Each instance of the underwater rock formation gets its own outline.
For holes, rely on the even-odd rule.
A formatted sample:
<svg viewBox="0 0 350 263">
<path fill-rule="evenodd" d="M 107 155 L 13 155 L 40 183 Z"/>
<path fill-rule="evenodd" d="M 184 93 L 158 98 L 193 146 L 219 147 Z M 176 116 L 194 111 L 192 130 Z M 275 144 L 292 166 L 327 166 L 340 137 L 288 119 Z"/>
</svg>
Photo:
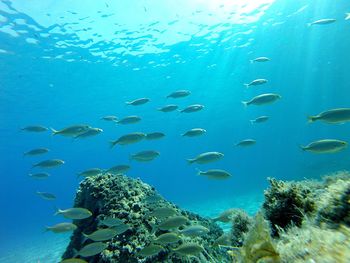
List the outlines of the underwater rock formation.
<svg viewBox="0 0 350 263">
<path fill-rule="evenodd" d="M 79 189 L 76 195 L 74 206 L 88 208 L 94 215 L 87 219 L 74 221 L 77 227 L 72 236 L 70 243 L 63 256 L 64 259 L 73 257 L 75 251 L 92 242 L 84 237 L 83 233 L 89 234 L 101 227 L 101 221 L 108 217 L 113 217 L 121 219 L 129 228 L 124 232 L 105 242 L 108 246 L 101 253 L 84 259 L 91 263 L 100 262 L 121 262 L 125 263 L 146 262 L 230 262 L 228 254 L 218 247 L 213 246 L 216 239 L 223 234 L 223 231 L 213 222 L 193 213 L 182 210 L 166 200 L 156 193 L 155 189 L 139 180 L 120 175 L 116 176 L 114 175 L 107 174 L 87 178 L 81 182 Z M 162 221 L 150 213 L 159 207 L 169 207 L 175 210 L 177 215 L 186 216 L 190 221 L 181 228 L 191 224 L 199 224 L 207 228 L 209 232 L 203 236 L 189 237 L 181 235 L 181 240 L 172 244 L 163 245 L 160 251 L 149 256 L 141 256 L 140 250 L 154 243 L 155 238 L 160 235 L 167 232 L 156 227 Z M 202 252 L 190 257 L 172 251 L 181 245 L 189 242 L 199 244 L 203 250 Z"/>
</svg>

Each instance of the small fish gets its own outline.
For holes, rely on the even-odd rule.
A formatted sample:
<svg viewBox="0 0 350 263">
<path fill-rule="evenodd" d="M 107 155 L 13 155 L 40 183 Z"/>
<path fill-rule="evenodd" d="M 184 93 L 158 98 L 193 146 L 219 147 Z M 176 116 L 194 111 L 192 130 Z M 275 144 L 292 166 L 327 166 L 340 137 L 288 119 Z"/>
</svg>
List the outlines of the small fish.
<svg viewBox="0 0 350 263">
<path fill-rule="evenodd" d="M 249 121 L 253 124 L 256 123 L 261 123 L 265 122 L 270 118 L 267 116 L 262 116 L 258 117 L 256 119 L 252 120 Z"/>
<path fill-rule="evenodd" d="M 141 99 L 137 99 L 135 100 L 130 102 L 126 102 L 127 105 L 131 105 L 135 106 L 142 105 L 150 101 L 150 99 L 146 98 L 139 98 Z"/>
<path fill-rule="evenodd" d="M 165 220 L 158 225 L 158 228 L 165 231 L 168 230 L 175 229 L 187 223 L 188 221 L 188 219 L 186 217 L 182 216 L 172 216 L 174 217 L 170 217 Z"/>
<path fill-rule="evenodd" d="M 28 126 L 21 128 L 22 131 L 33 132 L 43 132 L 48 131 L 48 128 L 47 128 L 43 126 L 38 125 L 36 126 Z"/>
<path fill-rule="evenodd" d="M 84 138 L 95 136 L 103 132 L 103 130 L 99 128 L 88 128 L 87 130 L 81 133 L 76 135 L 77 136 L 74 136 L 75 139 Z"/>
<path fill-rule="evenodd" d="M 141 118 L 138 116 L 134 115 L 132 116 L 128 116 L 116 122 L 119 124 L 132 124 L 137 123 L 141 121 Z"/>
<path fill-rule="evenodd" d="M 76 208 L 71 208 L 63 210 L 59 209 L 58 209 L 54 215 L 62 215 L 66 218 L 76 220 L 84 219 L 88 218 L 93 215 L 92 214 L 88 209 L 82 208 L 77 207 L 79 208 L 74 207 Z"/>
<path fill-rule="evenodd" d="M 46 148 L 35 148 L 37 149 L 33 149 L 24 153 L 23 155 L 26 156 L 31 156 L 44 154 L 49 152 L 50 150 Z"/>
<path fill-rule="evenodd" d="M 320 154 L 323 153 L 336 153 L 341 151 L 345 149 L 348 145 L 348 143 L 344 141 L 332 139 L 325 139 L 323 140 L 319 140 L 311 143 L 306 146 L 301 146 L 302 150 Z"/>
<path fill-rule="evenodd" d="M 267 94 L 262 94 L 257 96 L 253 98 L 249 101 L 246 102 L 244 101 L 241 102 L 246 106 L 251 105 L 263 105 L 270 104 L 282 98 L 280 95 L 271 93 L 265 93 Z"/>
<path fill-rule="evenodd" d="M 78 258 L 68 258 L 70 259 L 66 259 L 60 262 L 61 263 L 88 263 L 88 262 L 82 259 Z"/>
<path fill-rule="evenodd" d="M 180 111 L 182 113 L 190 113 L 197 112 L 203 109 L 204 107 L 203 105 L 197 104 L 193 104 L 195 105 L 191 105 Z"/>
<path fill-rule="evenodd" d="M 100 221 L 100 223 L 109 227 L 114 227 L 119 225 L 124 224 L 123 220 L 119 219 L 120 218 L 111 217 L 107 217 Z"/>
<path fill-rule="evenodd" d="M 51 201 L 56 199 L 56 196 L 53 194 L 46 192 L 41 192 L 37 191 L 36 194 L 38 195 L 43 199 Z"/>
<path fill-rule="evenodd" d="M 207 171 L 202 171 L 198 170 L 198 175 L 205 176 L 211 179 L 219 179 L 217 180 L 223 179 L 227 179 L 231 177 L 231 174 L 230 174 L 224 170 L 216 169 L 212 169 Z"/>
<path fill-rule="evenodd" d="M 128 224 L 122 223 L 120 224 L 119 224 L 115 226 L 113 226 L 113 228 L 117 233 L 117 235 L 121 234 L 125 232 L 130 229 L 130 226 Z"/>
<path fill-rule="evenodd" d="M 124 135 L 117 139 L 117 140 L 109 142 L 111 143 L 111 147 L 113 147 L 117 144 L 122 145 L 126 145 L 136 143 L 142 140 L 146 137 L 146 134 L 138 132 L 134 132 L 136 133 L 132 133 Z"/>
<path fill-rule="evenodd" d="M 78 251 L 75 251 L 74 257 L 79 256 L 86 257 L 90 257 L 99 254 L 104 250 L 106 249 L 108 245 L 104 243 L 100 242 L 93 242 L 95 243 L 91 243 L 85 246 Z"/>
<path fill-rule="evenodd" d="M 86 177 L 90 177 L 99 175 L 103 173 L 104 171 L 102 169 L 98 168 L 92 168 L 88 169 L 77 174 L 78 178 L 79 176 Z"/>
<path fill-rule="evenodd" d="M 30 177 L 34 179 L 46 179 L 51 175 L 47 173 L 36 173 L 34 174 L 29 174 Z"/>
<path fill-rule="evenodd" d="M 203 153 L 192 159 L 187 159 L 188 163 L 191 164 L 193 163 L 204 164 L 212 162 L 217 161 L 223 157 L 225 155 L 219 152 L 205 152 L 207 153 Z"/>
<path fill-rule="evenodd" d="M 197 237 L 205 235 L 208 233 L 209 233 L 209 229 L 201 225 L 193 225 L 183 228 L 185 229 L 178 231 L 182 234 L 186 236 L 193 237 Z"/>
<path fill-rule="evenodd" d="M 319 20 L 318 20 L 308 24 L 308 26 L 319 25 L 323 25 L 330 24 L 336 22 L 336 19 L 321 19 Z"/>
<path fill-rule="evenodd" d="M 176 214 L 176 210 L 174 208 L 170 207 L 158 207 L 149 214 L 149 216 L 153 216 L 159 218 L 157 219 L 161 219 L 172 216 L 175 214 Z"/>
<path fill-rule="evenodd" d="M 235 146 L 245 146 L 243 147 L 247 146 L 251 146 L 257 143 L 256 142 L 254 139 L 246 139 L 244 140 L 243 140 L 237 143 Z"/>
<path fill-rule="evenodd" d="M 128 165 L 117 165 L 115 166 L 114 166 L 106 170 L 106 173 L 109 173 L 117 175 L 118 174 L 123 174 L 127 172 L 131 167 Z"/>
<path fill-rule="evenodd" d="M 230 238 L 230 237 L 227 233 L 223 234 L 214 241 L 214 246 L 231 246 L 232 244 Z"/>
<path fill-rule="evenodd" d="M 190 95 L 191 93 L 190 91 L 186 90 L 179 90 L 174 92 L 173 92 L 166 97 L 167 98 L 182 98 Z"/>
<path fill-rule="evenodd" d="M 152 132 L 154 133 L 150 133 L 146 134 L 146 138 L 144 139 L 149 140 L 155 140 L 160 139 L 166 136 L 165 135 L 165 134 L 161 132 Z"/>
<path fill-rule="evenodd" d="M 170 112 L 174 111 L 178 109 L 178 106 L 173 104 L 169 104 L 171 105 L 167 105 L 163 107 L 159 108 L 158 107 L 158 111 L 166 112 Z"/>
<path fill-rule="evenodd" d="M 254 80 L 251 82 L 247 84 L 243 84 L 248 88 L 251 86 L 255 86 L 264 84 L 268 82 L 268 80 L 266 79 L 257 79 L 255 80 Z"/>
<path fill-rule="evenodd" d="M 33 165 L 32 168 L 36 167 L 45 168 L 52 168 L 57 167 L 65 163 L 63 160 L 57 159 L 52 159 L 48 160 L 42 161 Z"/>
<path fill-rule="evenodd" d="M 53 226 L 48 226 L 46 227 L 46 231 L 52 231 L 54 233 L 64 233 L 72 231 L 73 231 L 78 227 L 75 224 L 66 222 L 67 223 L 60 223 Z"/>
<path fill-rule="evenodd" d="M 184 243 L 172 251 L 179 253 L 183 255 L 190 256 L 194 256 L 202 252 L 203 252 L 203 247 L 196 243 Z"/>
<path fill-rule="evenodd" d="M 192 137 L 198 136 L 202 135 L 206 133 L 206 130 L 201 128 L 196 128 L 189 130 L 182 134 L 181 136 Z"/>
<path fill-rule="evenodd" d="M 84 124 L 78 124 L 80 125 L 75 125 L 64 128 L 60 130 L 56 130 L 52 128 L 50 128 L 52 132 L 52 135 L 60 135 L 68 137 L 74 137 L 80 134 L 86 132 L 89 128 L 93 128 L 88 125 Z"/>
<path fill-rule="evenodd" d="M 180 236 L 176 233 L 170 232 L 171 233 L 166 233 L 162 234 L 155 239 L 154 238 L 154 242 L 163 245 L 167 245 L 169 244 L 179 242 L 177 241 L 181 240 Z"/>
<path fill-rule="evenodd" d="M 147 203 L 156 203 L 160 201 L 161 199 L 162 201 L 162 197 L 158 194 L 156 194 L 148 196 L 143 200 Z"/>
<path fill-rule="evenodd" d="M 109 240 L 113 238 L 117 235 L 117 231 L 114 229 L 107 228 L 105 229 L 99 229 L 90 234 L 84 234 L 83 232 L 83 236 L 94 241 L 105 241 Z"/>
<path fill-rule="evenodd" d="M 151 161 L 158 157 L 160 154 L 159 152 L 151 150 L 145 150 L 147 151 L 142 151 L 135 154 L 131 155 L 130 159 L 133 160 L 142 162 L 146 162 Z"/>
<path fill-rule="evenodd" d="M 65 259 L 59 263 L 88 263 L 88 262 L 82 259 L 78 258 L 68 258 L 70 259 Z"/>
<path fill-rule="evenodd" d="M 336 124 L 348 122 L 350 121 L 350 108 L 335 108 L 337 109 L 333 109 L 322 112 L 319 114 L 315 116 L 309 116 L 308 119 L 309 122 L 321 121 L 332 124 Z"/>
<path fill-rule="evenodd" d="M 258 62 L 266 62 L 271 60 L 267 57 L 258 57 L 252 60 L 250 60 L 251 63 Z"/>
<path fill-rule="evenodd" d="M 219 215 L 219 216 L 213 219 L 214 222 L 219 221 L 225 223 L 230 222 L 232 220 L 233 214 L 234 214 L 236 210 L 234 209 L 229 209 L 224 211 Z"/>
<path fill-rule="evenodd" d="M 108 121 L 115 122 L 119 119 L 117 117 L 112 115 L 108 115 L 108 116 L 101 117 L 101 121 L 102 120 Z"/>
<path fill-rule="evenodd" d="M 147 257 L 153 256 L 158 254 L 159 252 L 163 250 L 163 247 L 158 245 L 152 244 L 150 244 L 142 249 L 138 252 L 136 253 L 138 256 Z"/>
</svg>

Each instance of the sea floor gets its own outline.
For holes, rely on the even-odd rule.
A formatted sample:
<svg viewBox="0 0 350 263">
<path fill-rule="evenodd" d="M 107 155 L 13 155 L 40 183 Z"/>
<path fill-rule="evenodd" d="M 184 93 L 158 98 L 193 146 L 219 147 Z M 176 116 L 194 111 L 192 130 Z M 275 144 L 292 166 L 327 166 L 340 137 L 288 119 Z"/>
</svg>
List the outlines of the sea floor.
<svg viewBox="0 0 350 263">
<path fill-rule="evenodd" d="M 19 236 L 7 242 L 1 242 L 0 251 L 0 263 L 58 263 L 70 239 L 70 234 L 57 235 L 50 233 L 38 233 L 37 236 Z M 188 204 L 181 204 L 181 208 L 197 213 L 204 217 L 213 218 L 215 217 L 223 211 L 230 208 L 240 208 L 245 210 L 248 214 L 252 215 L 256 213 L 263 201 L 263 197 L 261 193 L 257 194 L 252 194 L 241 196 L 236 196 L 229 199 L 202 200 L 201 202 Z M 231 225 L 227 224 L 219 224 L 225 231 L 229 231 Z"/>
</svg>

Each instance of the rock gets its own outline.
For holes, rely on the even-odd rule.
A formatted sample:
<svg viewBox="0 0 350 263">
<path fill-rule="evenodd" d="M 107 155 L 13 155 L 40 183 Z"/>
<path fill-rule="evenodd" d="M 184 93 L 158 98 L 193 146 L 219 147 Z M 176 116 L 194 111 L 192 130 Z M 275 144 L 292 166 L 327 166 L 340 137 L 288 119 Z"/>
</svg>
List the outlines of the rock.
<svg viewBox="0 0 350 263">
<path fill-rule="evenodd" d="M 131 227 L 128 230 L 107 242 L 108 246 L 102 253 L 89 258 L 84 259 L 91 263 L 100 262 L 106 263 L 110 262 L 131 263 L 142 262 L 146 263 L 155 262 L 216 262 L 212 260 L 214 259 L 221 263 L 230 262 L 229 256 L 224 250 L 213 246 L 214 241 L 224 233 L 215 223 L 196 214 L 183 210 L 158 195 L 155 189 L 139 180 L 120 175 L 116 176 L 108 174 L 85 178 L 81 183 L 76 195 L 74 206 L 86 208 L 93 212 L 93 216 L 84 220 L 74 220 L 77 228 L 71 236 L 71 240 L 62 258 L 64 259 L 73 257 L 74 253 L 74 249 L 78 250 L 92 241 L 88 240 L 84 241 L 83 233 L 91 233 L 99 227 L 99 222 L 106 217 L 112 216 L 121 219 Z M 159 224 L 160 220 L 148 214 L 154 209 L 161 206 L 165 206 L 172 207 L 176 210 L 178 215 L 186 216 L 191 222 L 201 224 L 210 230 L 208 234 L 202 237 L 190 238 L 182 236 L 182 240 L 177 243 L 165 246 L 163 250 L 151 257 L 142 257 L 137 254 L 141 249 L 152 243 L 156 236 L 166 232 L 157 229 L 155 226 Z M 202 253 L 196 257 L 185 257 L 171 251 L 181 244 L 189 241 L 198 243 L 205 249 L 205 253 Z M 152 202 L 147 201 L 153 196 L 157 196 L 157 202 Z"/>
</svg>

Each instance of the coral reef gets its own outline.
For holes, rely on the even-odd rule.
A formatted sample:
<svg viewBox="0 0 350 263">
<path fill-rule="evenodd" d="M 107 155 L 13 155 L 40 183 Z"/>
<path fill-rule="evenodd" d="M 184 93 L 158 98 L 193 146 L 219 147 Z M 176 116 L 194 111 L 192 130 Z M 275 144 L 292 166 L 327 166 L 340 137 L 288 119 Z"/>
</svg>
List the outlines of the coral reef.
<svg viewBox="0 0 350 263">
<path fill-rule="evenodd" d="M 240 209 L 235 209 L 231 216 L 232 218 L 231 237 L 231 242 L 232 246 L 241 246 L 243 243 L 244 238 L 244 234 L 248 232 L 249 229 L 253 222 L 253 220 L 244 210 Z"/>
<path fill-rule="evenodd" d="M 155 189 L 139 180 L 120 175 L 116 176 L 108 174 L 85 178 L 82 182 L 76 196 L 74 206 L 88 208 L 94 215 L 86 220 L 75 220 L 74 222 L 78 227 L 71 237 L 71 241 L 64 254 L 62 259 L 74 257 L 74 250 L 79 250 L 85 245 L 91 242 L 91 240 L 85 240 L 83 233 L 88 234 L 98 229 L 102 220 L 111 216 L 120 219 L 129 226 L 129 229 L 106 242 L 108 246 L 102 253 L 86 258 L 90 263 L 101 262 L 121 262 L 125 263 L 146 262 L 217 262 L 229 262 L 229 257 L 226 252 L 213 245 L 216 239 L 224 233 L 215 223 L 210 220 L 205 219 L 193 213 L 182 210 L 166 200 L 156 193 Z M 181 240 L 175 243 L 166 245 L 162 245 L 162 249 L 153 255 L 145 256 L 139 251 L 153 243 L 157 236 L 167 232 L 156 227 L 161 221 L 159 218 L 152 216 L 151 212 L 158 207 L 169 207 L 175 210 L 177 215 L 181 215 L 187 217 L 189 221 L 186 225 L 195 224 L 200 224 L 210 230 L 206 235 L 198 237 L 191 237 L 181 236 Z M 194 256 L 187 256 L 176 253 L 173 250 L 182 244 L 191 242 L 198 244 L 203 248 L 203 252 Z M 147 251 L 152 249 L 142 251 Z"/>
</svg>

